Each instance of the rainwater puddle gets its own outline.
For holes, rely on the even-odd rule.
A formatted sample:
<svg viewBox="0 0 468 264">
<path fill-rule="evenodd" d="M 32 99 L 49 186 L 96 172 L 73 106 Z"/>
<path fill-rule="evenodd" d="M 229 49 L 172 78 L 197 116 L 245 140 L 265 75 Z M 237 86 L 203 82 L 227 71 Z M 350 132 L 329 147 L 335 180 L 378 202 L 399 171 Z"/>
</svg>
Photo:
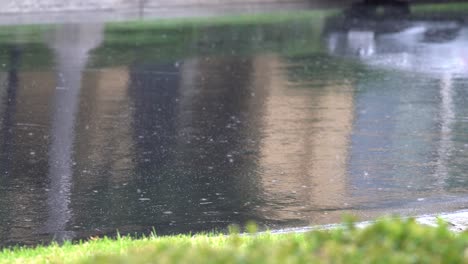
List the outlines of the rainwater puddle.
<svg viewBox="0 0 468 264">
<path fill-rule="evenodd" d="M 160 234 L 223 230 L 229 225 L 257 221 L 263 230 L 340 222 L 343 214 L 352 214 L 363 220 L 394 213 L 405 215 L 438 212 L 466 208 L 468 195 L 468 25 L 459 21 L 401 20 L 394 31 L 383 30 L 378 23 L 366 23 L 367 27 L 343 27 L 335 12 L 314 12 L 309 15 L 269 21 L 252 18 L 252 23 L 198 23 L 96 24 L 14 27 L 0 28 L 0 241 L 0 245 L 34 244 L 56 240 L 84 238 L 97 235 L 148 233 L 154 229 Z"/>
</svg>

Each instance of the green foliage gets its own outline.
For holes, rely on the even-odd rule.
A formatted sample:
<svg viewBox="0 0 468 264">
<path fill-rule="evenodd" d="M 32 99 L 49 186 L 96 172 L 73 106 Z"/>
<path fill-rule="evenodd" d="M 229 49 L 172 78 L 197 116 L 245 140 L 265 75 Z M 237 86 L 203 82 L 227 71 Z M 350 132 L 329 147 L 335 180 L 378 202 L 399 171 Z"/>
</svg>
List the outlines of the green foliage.
<svg viewBox="0 0 468 264">
<path fill-rule="evenodd" d="M 435 4 L 423 4 L 415 5 L 411 6 L 411 12 L 414 14 L 435 13 L 466 13 L 468 10 L 468 3 L 439 3 Z"/>
<path fill-rule="evenodd" d="M 247 56 L 259 53 L 274 52 L 289 56 L 314 53 L 322 50 L 321 36 L 324 19 L 337 12 L 333 11 L 306 11 L 295 13 L 261 14 L 206 18 L 191 18 L 179 20 L 166 20 L 138 21 L 122 23 L 110 23 L 106 25 L 104 43 L 93 52 L 92 66 L 120 65 L 133 64 L 136 60 L 140 63 L 149 61 L 170 62 L 181 59 L 210 55 L 223 56 Z"/>
<path fill-rule="evenodd" d="M 55 27 L 51 25 L 16 25 L 12 26 L 0 26 L 0 41 L 3 45 L 10 44 L 33 43 L 42 43 L 44 40 L 43 34 L 53 29 Z"/>
<path fill-rule="evenodd" d="M 361 73 L 371 74 L 366 68 L 366 66 L 350 59 L 336 57 L 322 53 L 316 53 L 305 56 L 298 56 L 290 57 L 286 60 L 289 62 L 288 72 L 288 79 L 292 83 L 296 82 L 298 84 L 293 87 L 300 88 L 323 88 L 329 86 L 330 82 L 336 85 L 345 84 L 354 79 Z"/>
<path fill-rule="evenodd" d="M 161 29 L 176 29 L 189 26 L 194 27 L 222 26 L 225 25 L 258 25 L 273 24 L 302 20 L 322 18 L 339 12 L 339 10 L 309 10 L 305 11 L 298 11 L 252 14 L 224 16 L 206 17 L 189 17 L 178 19 L 167 19 L 145 20 L 118 22 L 109 23 L 106 30 L 113 31 L 120 31 L 148 29 L 153 29 L 155 26 Z"/>
<path fill-rule="evenodd" d="M 49 67 L 53 64 L 52 52 L 45 43 L 44 34 L 53 29 L 53 26 L 39 25 L 23 25 L 19 26 L 0 26 L 0 70 L 10 69 L 12 65 L 11 54 L 14 48 L 19 55 L 19 65 L 15 66 L 22 70 L 41 69 Z"/>
<path fill-rule="evenodd" d="M 438 228 L 419 225 L 414 220 L 386 219 L 377 222 L 363 229 L 357 228 L 350 222 L 340 229 L 315 231 L 306 233 L 283 234 L 277 235 L 269 233 L 249 234 L 237 234 L 235 229 L 231 235 L 213 234 L 189 236 L 185 235 L 161 237 L 152 236 L 141 239 L 132 239 L 128 237 L 120 237 L 115 240 L 103 238 L 75 244 L 67 243 L 61 246 L 55 244 L 45 247 L 4 249 L 0 254 L 0 263 L 161 263 L 320 263 L 468 263 L 468 233 L 457 234 L 450 232 L 444 223 L 439 223 Z M 254 231 L 255 227 L 250 223 L 249 231 Z"/>
</svg>

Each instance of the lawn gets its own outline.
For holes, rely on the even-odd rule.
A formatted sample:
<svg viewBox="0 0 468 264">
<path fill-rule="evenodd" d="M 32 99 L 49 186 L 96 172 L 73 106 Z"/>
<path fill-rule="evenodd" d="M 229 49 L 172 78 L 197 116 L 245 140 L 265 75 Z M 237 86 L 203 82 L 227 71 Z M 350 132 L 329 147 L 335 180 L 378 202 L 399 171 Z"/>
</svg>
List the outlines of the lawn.
<svg viewBox="0 0 468 264">
<path fill-rule="evenodd" d="M 140 239 L 133 239 L 129 237 L 119 237 L 115 239 L 103 238 L 93 238 L 86 242 L 66 243 L 61 246 L 56 244 L 31 248 L 22 247 L 3 250 L 0 254 L 0 263 L 192 263 L 349 263 L 468 263 L 468 233 L 452 233 L 443 222 L 437 227 L 422 226 L 413 220 L 387 219 L 377 222 L 363 229 L 357 228 L 352 224 L 345 224 L 343 228 L 328 230 L 318 230 L 306 233 L 277 234 L 265 233 L 238 234 L 234 232 L 230 235 L 216 234 L 181 235 L 175 236 L 158 236 L 154 235 Z"/>
</svg>

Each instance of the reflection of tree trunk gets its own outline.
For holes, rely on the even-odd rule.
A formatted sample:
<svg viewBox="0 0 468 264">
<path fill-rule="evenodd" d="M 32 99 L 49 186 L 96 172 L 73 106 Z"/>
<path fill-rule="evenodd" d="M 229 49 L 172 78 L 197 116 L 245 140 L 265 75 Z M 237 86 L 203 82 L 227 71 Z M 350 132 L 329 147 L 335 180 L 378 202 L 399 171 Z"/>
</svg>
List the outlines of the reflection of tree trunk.
<svg viewBox="0 0 468 264">
<path fill-rule="evenodd" d="M 8 104 L 8 102 L 6 97 L 8 90 L 7 92 L 9 85 L 9 74 L 5 72 L 0 72 L 0 131 L 2 130 L 3 126 L 5 111 Z M 1 147 L 1 142 L 0 145 Z"/>
<path fill-rule="evenodd" d="M 49 216 L 47 220 L 46 227 L 47 231 L 53 233 L 58 241 L 70 238 L 71 234 L 67 234 L 66 229 L 66 225 L 69 221 L 71 217 L 71 212 L 69 208 L 70 200 L 70 193 L 72 177 L 73 144 L 75 135 L 74 130 L 75 119 L 78 106 L 81 83 L 81 73 L 86 64 L 88 51 L 95 47 L 101 42 L 102 30 L 102 26 L 90 25 L 67 25 L 58 28 L 54 33 L 51 45 L 55 51 L 58 73 L 57 80 L 57 84 L 52 112 L 51 141 L 49 156 L 49 166 L 50 188 L 47 202 L 49 210 Z"/>
<path fill-rule="evenodd" d="M 4 179 L 8 180 L 7 176 L 11 173 L 12 155 L 13 145 L 12 143 L 14 116 L 16 105 L 16 98 L 18 83 L 18 68 L 21 55 L 21 51 L 16 47 L 10 48 L 10 70 L 3 76 L 6 80 L 6 87 L 0 87 L 0 184 L 5 185 Z M 12 217 L 9 212 L 11 211 L 11 205 L 7 203 L 9 199 L 5 199 L 3 195 L 0 204 L 0 208 L 2 208 L 2 212 L 0 212 L 0 219 L 2 219 L 3 223 L 8 223 Z M 12 236 L 11 228 L 8 225 L 0 227 L 0 241 L 6 241 L 8 236 Z"/>
<path fill-rule="evenodd" d="M 3 99 L 0 92 L 0 100 L 5 100 L 5 104 L 4 109 L 0 103 L 0 110 L 4 110 L 1 115 L 1 119 L 0 129 L 2 142 L 1 140 L 0 145 L 3 155 L 0 157 L 4 157 L 0 163 L 4 171 L 0 172 L 1 174 L 8 173 L 9 169 L 8 163 L 12 158 L 8 156 L 13 154 L 11 150 L 13 146 L 11 143 L 12 141 L 11 139 L 13 131 L 13 116 L 15 112 L 16 104 L 16 98 L 18 83 L 18 70 L 21 54 L 21 50 L 17 47 L 12 47 L 10 51 L 10 69 L 7 76 L 7 85 L 6 89 L 5 98 Z"/>
<path fill-rule="evenodd" d="M 9 85 L 9 74 L 2 72 L 0 72 L 0 176 L 8 174 L 8 169 L 6 167 L 8 160 L 4 158 L 6 154 L 4 150 L 6 142 L 8 142 L 6 139 L 6 134 L 7 130 L 5 129 L 5 125 L 4 123 L 7 119 L 7 112 L 5 112 L 9 102 L 7 98 L 5 98 L 8 91 Z"/>
<path fill-rule="evenodd" d="M 452 77 L 449 73 L 445 73 L 442 77 L 441 81 L 440 94 L 441 99 L 440 122 L 441 133 L 440 140 L 440 145 L 438 149 L 438 153 L 437 170 L 435 175 L 437 178 L 438 185 L 437 183 L 438 188 L 443 188 L 445 184 L 445 181 L 448 177 L 448 166 L 449 152 L 452 148 L 452 142 L 451 138 L 452 134 L 452 125 L 454 117 L 455 117 L 453 99 L 453 90 Z"/>
</svg>

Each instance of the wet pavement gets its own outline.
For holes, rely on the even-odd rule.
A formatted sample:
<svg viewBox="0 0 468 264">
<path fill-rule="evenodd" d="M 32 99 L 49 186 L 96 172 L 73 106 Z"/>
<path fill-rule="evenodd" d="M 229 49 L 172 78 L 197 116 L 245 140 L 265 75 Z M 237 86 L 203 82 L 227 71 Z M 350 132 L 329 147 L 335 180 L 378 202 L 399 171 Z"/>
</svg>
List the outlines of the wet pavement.
<svg viewBox="0 0 468 264">
<path fill-rule="evenodd" d="M 229 225 L 256 221 L 262 228 L 277 229 L 340 222 L 342 214 L 352 214 L 362 221 L 389 214 L 413 215 L 452 211 L 465 208 L 468 201 L 468 103 L 468 25 L 461 20 L 402 19 L 392 22 L 394 29 L 389 31 L 385 22 L 355 18 L 355 29 L 335 11 L 314 12 L 275 18 L 212 22 L 132 24 L 73 24 L 46 26 L 5 27 L 0 29 L 0 221 L 0 245 L 45 243 L 51 240 L 78 239 L 96 235 L 147 234 L 154 229 L 160 234 L 223 230 Z"/>
</svg>

